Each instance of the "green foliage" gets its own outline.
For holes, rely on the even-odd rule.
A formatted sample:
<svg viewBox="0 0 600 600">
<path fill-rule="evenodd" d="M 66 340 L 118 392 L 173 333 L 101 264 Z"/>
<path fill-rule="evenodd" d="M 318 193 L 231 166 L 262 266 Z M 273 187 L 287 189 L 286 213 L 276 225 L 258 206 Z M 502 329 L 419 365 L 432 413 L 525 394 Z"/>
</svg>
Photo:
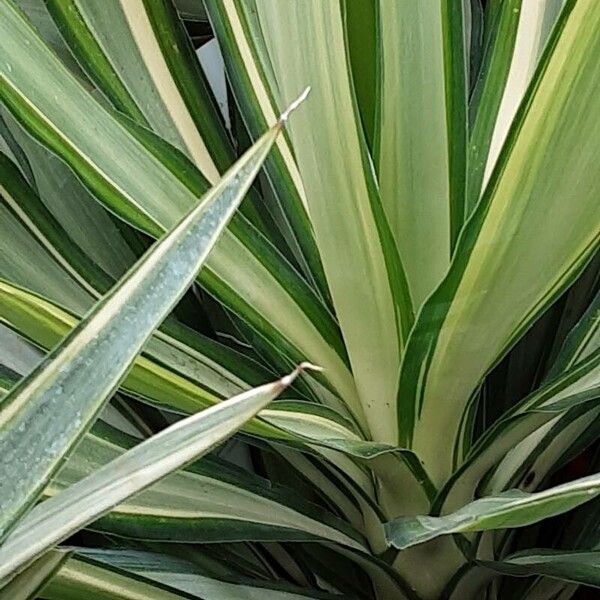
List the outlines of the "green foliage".
<svg viewBox="0 0 600 600">
<path fill-rule="evenodd" d="M 113 600 L 239 599 L 492 600 L 575 598 L 582 587 L 600 587 L 599 475 L 600 391 L 600 2 L 593 0 L 53 0 L 0 0 L 0 599 Z M 225 65 L 226 94 L 209 81 L 195 49 L 215 37 Z"/>
</svg>

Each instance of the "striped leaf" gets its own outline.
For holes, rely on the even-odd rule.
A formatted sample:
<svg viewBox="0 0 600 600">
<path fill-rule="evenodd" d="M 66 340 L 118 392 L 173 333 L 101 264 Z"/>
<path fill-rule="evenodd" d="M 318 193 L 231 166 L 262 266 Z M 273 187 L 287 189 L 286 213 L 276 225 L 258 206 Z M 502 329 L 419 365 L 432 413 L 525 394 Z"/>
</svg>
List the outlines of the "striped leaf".
<svg viewBox="0 0 600 600">
<path fill-rule="evenodd" d="M 518 577 L 529 577 L 536 575 L 600 588 L 600 551 L 573 551 L 541 550 L 529 550 L 509 555 L 501 561 L 481 561 L 480 564 L 498 573 Z"/>
<path fill-rule="evenodd" d="M 272 588 L 263 580 L 245 581 L 240 576 L 239 581 L 221 580 L 204 573 L 198 566 L 184 559 L 161 554 L 139 551 L 102 550 L 92 551 L 82 547 L 71 557 L 48 586 L 43 591 L 40 597 L 46 600 L 76 600 L 85 596 L 110 600 L 173 600 L 184 599 L 227 600 L 307 600 L 304 591 L 291 585 Z M 317 594 L 316 598 L 332 600 L 333 596 Z"/>
<path fill-rule="evenodd" d="M 70 553 L 66 551 L 56 551 L 44 555 L 38 559 L 26 569 L 11 579 L 8 583 L 0 588 L 0 600 L 29 600 L 37 598 L 39 593 L 63 566 L 68 559 Z"/>
<path fill-rule="evenodd" d="M 123 391 L 161 407 L 182 414 L 190 414 L 213 405 L 231 393 L 238 393 L 263 382 L 268 373 L 246 357 L 199 335 L 181 335 L 180 328 L 169 324 L 166 330 L 178 336 L 173 338 L 161 331 L 155 332 L 121 384 Z M 336 440 L 338 445 L 360 443 L 362 438 L 352 422 L 336 415 L 333 410 L 308 402 L 294 402 L 269 409 L 264 415 L 271 426 L 264 422 L 252 422 L 246 431 L 278 440 L 296 440 L 302 443 Z M 50 350 L 79 323 L 77 318 L 49 302 L 0 279 L 0 320 L 43 349 Z M 292 397 L 298 398 L 298 393 L 292 393 Z"/>
<path fill-rule="evenodd" d="M 101 8 L 92 0 L 73 0 L 66 2 L 51 0 L 48 4 L 50 11 L 69 42 L 70 48 L 85 66 L 88 73 L 107 94 L 115 106 L 143 125 L 147 125 L 186 154 L 211 184 L 233 162 L 234 152 L 220 118 L 205 77 L 171 2 L 164 0 L 115 1 Z M 311 278 L 311 266 L 320 271 L 319 260 L 305 209 L 301 204 L 293 205 L 287 196 L 283 205 L 284 219 L 289 217 L 295 226 L 285 228 L 286 237 L 300 244 L 299 260 L 306 269 L 307 276 Z M 268 231 L 256 194 L 242 205 L 242 211 L 261 230 Z M 251 131 L 255 139 L 276 120 L 276 112 Z M 308 253 L 313 261 L 309 267 L 304 261 L 303 252 Z M 111 42 L 117 34 L 121 41 L 118 45 Z M 180 51 L 171 52 L 175 44 Z"/>
<path fill-rule="evenodd" d="M 300 506 L 289 489 L 271 488 L 265 480 L 219 460 L 205 458 L 184 470 L 170 475 L 113 508 L 109 514 L 89 526 L 93 530 L 147 540 L 175 542 L 215 542 L 257 540 L 298 540 L 309 541 L 321 539 L 354 545 L 360 536 L 330 514 L 310 504 Z M 100 423 L 84 437 L 73 454 L 45 490 L 44 498 L 58 498 L 62 492 L 116 460 L 122 460 L 125 454 L 138 441 L 117 431 L 104 423 Z"/>
<path fill-rule="evenodd" d="M 468 153 L 469 173 L 467 191 L 467 211 L 470 215 L 481 195 L 482 182 L 488 154 L 503 95 L 515 49 L 515 42 L 520 21 L 524 18 L 521 8 L 527 9 L 522 0 L 510 0 L 500 4 L 491 26 L 487 41 L 480 75 L 477 79 L 469 107 L 471 124 Z M 503 114 L 505 120 L 512 121 Z"/>
<path fill-rule="evenodd" d="M 47 359 L 16 387 L 3 402 L 0 418 L 0 445 L 2 457 L 0 537 L 5 537 L 7 532 L 36 499 L 51 476 L 80 437 L 89 427 L 108 398 L 115 389 L 148 338 L 193 280 L 219 235 L 225 227 L 260 167 L 279 130 L 278 125 L 266 134 L 209 194 L 183 218 L 179 224 L 142 258 L 120 283 L 112 289 L 71 334 L 49 355 Z"/>
<path fill-rule="evenodd" d="M 398 416 L 401 429 L 401 443 L 411 446 L 425 462 L 435 482 L 444 480 L 453 469 L 453 462 L 462 458 L 453 452 L 468 401 L 487 372 L 582 269 L 599 244 L 598 221 L 600 215 L 594 174 L 600 153 L 595 115 L 600 105 L 600 97 L 592 92 L 600 79 L 595 53 L 600 31 L 600 4 L 586 0 L 569 3 L 546 51 L 544 63 L 513 128 L 492 181 L 464 231 L 447 277 L 425 304 L 409 340 L 400 378 L 401 395 Z M 578 197 L 576 211 L 569 199 Z M 567 157 L 578 157 L 566 166 Z M 448 440 L 441 450 L 439 440 Z"/>
<path fill-rule="evenodd" d="M 72 51 L 99 88 L 108 95 L 114 106 L 140 123 L 149 127 L 189 156 L 207 180 L 214 185 L 233 159 L 224 131 L 220 126 L 218 112 L 197 60 L 190 58 L 190 51 L 171 4 L 162 0 L 111 1 L 103 5 L 88 0 L 48 1 L 47 7 Z M 180 52 L 166 52 L 166 44 L 178 46 Z M 115 45 L 113 36 L 118 36 L 120 43 Z"/>
<path fill-rule="evenodd" d="M 357 536 L 343 523 L 310 503 L 301 505 L 290 490 L 271 487 L 267 481 L 215 458 L 206 458 L 182 471 L 174 473 L 111 510 L 109 514 L 92 524 L 91 529 L 145 540 L 191 542 L 255 540 L 304 540 L 325 539 L 335 542 L 343 542 Z M 140 440 L 118 430 L 106 423 L 108 414 L 105 409 L 100 421 L 82 439 L 73 453 L 44 491 L 44 498 L 53 497 L 122 455 Z M 3 367 L 0 371 L 0 398 L 16 384 L 20 376 Z"/>
<path fill-rule="evenodd" d="M 32 175 L 30 185 L 40 200 L 64 230 L 68 237 L 94 262 L 108 274 L 117 280 L 136 261 L 136 249 L 129 246 L 129 239 L 124 234 L 123 230 L 126 226 L 120 223 L 100 204 L 96 201 L 68 167 L 60 160 L 30 137 L 6 110 L 3 110 L 8 128 L 24 154 L 30 167 Z"/>
<path fill-rule="evenodd" d="M 104 600 L 135 600 L 142 598 L 149 600 L 196 600 L 198 596 L 187 594 L 169 586 L 158 584 L 146 578 L 136 576 L 120 570 L 108 568 L 100 563 L 83 557 L 76 556 L 68 558 L 68 551 L 60 550 L 51 550 L 48 555 L 60 559 L 66 558 L 65 563 L 41 592 L 39 597 L 46 600 L 78 600 L 84 597 L 92 597 Z"/>
<path fill-rule="evenodd" d="M 244 122 L 251 136 L 257 137 L 278 113 L 277 91 L 257 17 L 251 3 L 228 0 L 221 2 L 208 1 L 204 3 L 214 31 L 218 39 L 227 70 L 227 74 Z M 301 264 L 305 264 L 308 275 L 325 298 L 329 296 L 319 252 L 315 243 L 313 230 L 308 215 L 308 208 L 301 178 L 288 139 L 282 135 L 265 164 L 265 170 L 279 210 L 282 233 L 290 238 L 290 244 Z"/>
<path fill-rule="evenodd" d="M 310 119 L 296 120 L 289 130 L 293 149 L 304 184 L 308 208 L 323 262 L 336 313 L 339 319 L 359 393 L 373 439 L 393 444 L 396 438 L 396 426 L 391 417 L 394 413 L 400 355 L 412 316 L 403 270 L 383 211 L 360 122 L 358 118 L 345 39 L 342 2 L 265 2 L 258 0 L 255 4 L 281 101 L 294 96 L 308 81 L 312 88 L 306 107 L 319 113 L 319 127 Z"/>
<path fill-rule="evenodd" d="M 89 95 L 48 49 L 9 0 L 0 3 L 2 52 L 6 59 L 2 64 L 0 93 L 6 105 L 30 133 L 66 161 L 99 200 L 134 225 L 156 236 L 173 225 L 196 201 L 200 174 L 177 154 L 164 155 L 168 146 L 134 127 L 128 127 Z M 327 369 L 327 381 L 351 405 L 356 394 L 353 381 L 344 362 L 344 349 L 332 317 L 308 286 L 274 248 L 241 217 L 233 220 L 230 230 L 225 232 L 202 272 L 201 279 L 208 290 L 222 300 L 223 304 L 241 316 L 271 345 L 292 360 L 301 360 L 307 357 Z M 184 163 L 188 171 L 175 173 L 171 169 L 181 169 Z M 103 131 L 101 140 L 94 132 Z M 55 102 L 59 95 L 65 101 Z"/>
<path fill-rule="evenodd" d="M 526 0 L 518 6 L 512 2 L 500 3 L 495 18 L 504 22 L 498 24 L 502 29 L 497 40 L 501 45 L 494 49 L 494 63 L 488 72 L 490 90 L 486 90 L 486 97 L 481 99 L 481 105 L 476 110 L 490 111 L 491 115 L 480 114 L 485 121 L 478 126 L 482 129 L 473 133 L 472 144 L 479 144 L 471 157 L 475 176 L 470 183 L 470 210 L 474 207 L 477 200 L 476 195 L 482 191 L 477 189 L 477 181 L 486 186 L 501 152 L 502 147 L 507 138 L 513 120 L 531 82 L 542 56 L 545 45 L 557 20 L 565 0 Z M 512 36 L 516 36 L 512 53 L 506 48 L 505 44 L 510 45 Z M 513 21 L 512 17 L 518 17 L 518 25 Z M 511 17 L 508 13 L 509 8 L 514 13 Z"/>
<path fill-rule="evenodd" d="M 300 371 L 299 368 L 291 374 L 276 382 L 259 387 L 234 397 L 200 413 L 178 422 L 135 447 L 65 490 L 40 504 L 24 517 L 0 547 L 0 581 L 25 567 L 47 550 L 140 491 L 211 450 L 234 433 L 248 420 L 254 416 L 290 384 Z M 354 542 L 355 547 L 362 547 L 358 542 Z"/>
<path fill-rule="evenodd" d="M 524 463 L 529 453 L 543 440 L 547 425 L 564 417 L 563 426 L 567 425 L 583 415 L 587 415 L 596 410 L 596 401 L 600 394 L 600 352 L 597 352 L 588 359 L 530 395 L 518 404 L 493 426 L 486 431 L 474 446 L 463 464 L 456 470 L 437 499 L 435 509 L 443 514 L 459 509 L 462 505 L 472 500 L 481 481 L 488 471 L 509 457 L 512 464 L 511 474 Z M 539 432 L 543 435 L 533 438 L 529 437 Z M 537 480 L 531 482 L 537 484 Z"/>
<path fill-rule="evenodd" d="M 162 408 L 182 414 L 190 414 L 217 403 L 229 393 L 238 393 L 264 381 L 266 375 L 245 357 L 207 340 L 189 336 L 170 338 L 156 331 L 122 383 L 123 391 Z M 362 487 L 371 488 L 370 482 L 355 462 L 370 461 L 383 453 L 395 453 L 395 449 L 384 445 L 364 443 L 352 423 L 332 410 L 312 403 L 293 401 L 286 401 L 262 412 L 260 421 L 253 421 L 243 428 L 245 432 L 313 452 L 328 459 Z M 0 319 L 43 348 L 50 349 L 73 328 L 77 321 L 73 316 L 44 300 L 0 280 Z M 393 469 L 401 468 L 409 479 L 419 484 L 427 479 L 415 463 L 414 457 L 405 457 L 401 452 L 399 461 L 392 459 Z M 299 396 L 290 390 L 291 398 Z M 182 346 L 182 341 L 191 344 Z"/>
<path fill-rule="evenodd" d="M 86 82 L 86 85 L 90 85 L 86 78 L 77 61 L 69 50 L 59 30 L 54 23 L 47 10 L 46 3 L 35 0 L 16 0 L 16 4 L 28 18 L 46 42 L 77 77 Z"/>
<path fill-rule="evenodd" d="M 436 538 L 441 535 L 519 527 L 526 526 L 568 511 L 600 495 L 600 475 L 593 475 L 537 493 L 528 493 L 517 490 L 510 490 L 501 494 L 480 499 L 468 504 L 455 512 L 442 517 L 421 516 L 414 518 L 397 519 L 386 524 L 386 536 L 390 544 L 399 549 L 404 549 Z"/>
<path fill-rule="evenodd" d="M 576 326 L 571 331 L 566 339 L 546 378 L 552 378 L 565 371 L 587 358 L 591 354 L 600 348 L 600 292 L 598 292 L 586 311 Z"/>
<path fill-rule="evenodd" d="M 77 316 L 82 316 L 103 293 L 115 282 L 87 258 L 24 181 L 17 168 L 0 155 L 0 180 L 4 185 L 7 213 L 0 225 L 8 230 L 1 239 L 12 240 L 6 246 L 0 265 L 0 276 L 64 306 Z M 145 350 L 155 361 L 196 381 L 216 395 L 225 397 L 269 380 L 269 373 L 252 360 L 201 335 L 195 333 L 171 320 L 154 333 Z M 53 330 L 56 338 L 39 339 L 39 332 L 32 334 L 36 342 L 47 349 L 53 346 L 64 333 L 60 322 L 73 325 L 74 321 L 71 316 L 59 310 L 55 315 Z M 27 298 L 29 306 L 34 310 L 36 303 L 33 297 L 20 294 L 21 299 Z M 47 312 L 50 307 L 37 302 L 40 312 Z"/>
<path fill-rule="evenodd" d="M 462 35 L 462 17 L 460 3 L 435 0 L 416 2 L 391 2 L 380 0 L 378 5 L 381 54 L 379 94 L 380 102 L 375 154 L 382 201 L 405 267 L 414 304 L 418 307 L 442 279 L 450 263 L 451 248 L 462 225 L 464 216 L 466 109 L 465 68 L 460 39 Z"/>
</svg>

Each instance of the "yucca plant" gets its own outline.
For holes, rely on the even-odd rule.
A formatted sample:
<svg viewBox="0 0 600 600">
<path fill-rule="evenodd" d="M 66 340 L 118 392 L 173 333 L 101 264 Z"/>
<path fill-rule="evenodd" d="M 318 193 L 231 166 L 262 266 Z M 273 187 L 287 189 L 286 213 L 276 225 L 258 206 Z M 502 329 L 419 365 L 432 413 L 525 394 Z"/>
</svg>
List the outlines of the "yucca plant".
<svg viewBox="0 0 600 600">
<path fill-rule="evenodd" d="M 0 425 L 0 599 L 175 600 L 179 598 L 293 600 L 304 598 L 372 600 L 560 599 L 592 597 L 600 584 L 600 454 L 600 284 L 600 2 L 594 0 L 179 0 L 0 0 Z"/>
</svg>

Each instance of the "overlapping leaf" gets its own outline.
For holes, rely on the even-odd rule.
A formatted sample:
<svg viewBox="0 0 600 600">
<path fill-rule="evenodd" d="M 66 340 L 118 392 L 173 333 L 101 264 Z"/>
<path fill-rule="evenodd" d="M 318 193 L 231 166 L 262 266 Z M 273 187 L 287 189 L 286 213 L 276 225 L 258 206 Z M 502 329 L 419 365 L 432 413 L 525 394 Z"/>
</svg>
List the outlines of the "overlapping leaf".
<svg viewBox="0 0 600 600">
<path fill-rule="evenodd" d="M 225 179 L 137 264 L 128 274 L 93 310 L 56 350 L 4 399 L 0 421 L 0 445 L 2 456 L 0 537 L 4 538 L 16 519 L 26 511 L 79 438 L 89 427 L 108 398 L 115 389 L 148 338 L 191 282 L 255 176 L 278 131 L 277 125 L 241 160 Z"/>
<path fill-rule="evenodd" d="M 600 212 L 595 174 L 599 154 L 597 113 L 599 98 L 594 91 L 600 78 L 596 56 L 600 27 L 600 7 L 595 1 L 570 2 L 562 13 L 532 87 L 520 111 L 488 188 L 462 235 L 448 276 L 425 304 L 408 342 L 400 382 L 401 395 L 398 415 L 402 443 L 411 445 L 431 469 L 434 480 L 444 480 L 453 469 L 455 447 L 460 445 L 461 425 L 469 400 L 485 374 L 582 269 L 598 247 Z M 439 440 L 449 440 L 446 449 L 439 448 Z M 572 198 L 577 198 L 577 211 L 572 208 Z"/>
</svg>

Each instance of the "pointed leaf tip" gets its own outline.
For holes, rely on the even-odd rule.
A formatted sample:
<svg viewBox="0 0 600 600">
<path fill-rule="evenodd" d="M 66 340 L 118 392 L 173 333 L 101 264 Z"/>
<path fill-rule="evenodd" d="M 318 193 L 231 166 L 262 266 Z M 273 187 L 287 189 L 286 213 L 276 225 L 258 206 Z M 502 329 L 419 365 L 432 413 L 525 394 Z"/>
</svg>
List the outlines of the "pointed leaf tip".
<svg viewBox="0 0 600 600">
<path fill-rule="evenodd" d="M 278 383 L 280 384 L 282 388 L 288 387 L 296 378 L 300 374 L 307 370 L 317 371 L 319 372 L 323 371 L 322 367 L 318 366 L 306 361 L 304 361 L 297 366 L 292 372 L 285 376 L 280 379 Z"/>
<path fill-rule="evenodd" d="M 286 110 L 281 113 L 278 123 L 282 127 L 288 119 L 291 113 L 302 104 L 307 97 L 311 89 L 308 85 L 304 90 L 298 97 L 298 98 L 291 103 Z"/>
</svg>

